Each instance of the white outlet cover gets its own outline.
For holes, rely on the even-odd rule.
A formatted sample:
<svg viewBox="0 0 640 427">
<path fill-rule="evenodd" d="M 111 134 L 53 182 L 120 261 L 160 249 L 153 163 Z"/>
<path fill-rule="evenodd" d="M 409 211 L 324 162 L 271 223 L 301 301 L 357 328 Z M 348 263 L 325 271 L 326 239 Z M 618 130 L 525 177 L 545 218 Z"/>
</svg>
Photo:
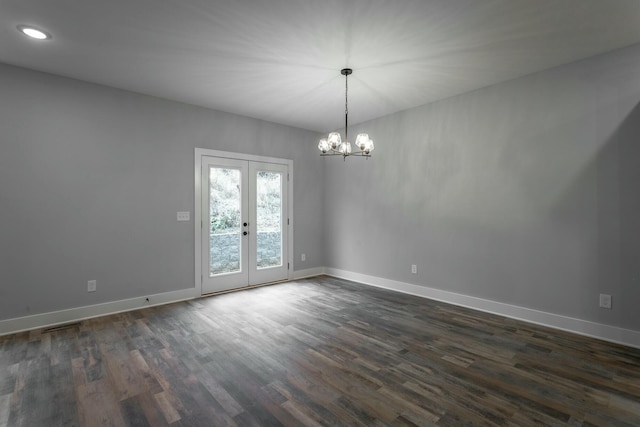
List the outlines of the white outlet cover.
<svg viewBox="0 0 640 427">
<path fill-rule="evenodd" d="M 95 292 L 97 287 L 97 281 L 95 280 L 89 280 L 87 286 L 87 291 L 90 292 Z"/>
<path fill-rule="evenodd" d="M 301 254 L 301 261 L 305 261 L 306 259 L 306 254 L 302 253 L 304 254 Z"/>
<path fill-rule="evenodd" d="M 611 309 L 612 307 L 612 299 L 611 295 L 605 294 L 600 294 L 600 304 L 599 304 L 601 308 Z"/>
<path fill-rule="evenodd" d="M 181 211 L 177 212 L 177 221 L 190 221 L 190 212 L 188 211 Z"/>
</svg>

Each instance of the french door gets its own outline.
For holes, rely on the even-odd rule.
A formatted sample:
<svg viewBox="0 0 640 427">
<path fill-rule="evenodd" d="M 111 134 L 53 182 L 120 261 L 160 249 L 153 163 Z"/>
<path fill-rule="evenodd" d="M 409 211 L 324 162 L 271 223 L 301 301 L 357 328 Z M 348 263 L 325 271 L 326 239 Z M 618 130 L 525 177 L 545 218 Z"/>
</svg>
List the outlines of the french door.
<svg viewBox="0 0 640 427">
<path fill-rule="evenodd" d="M 288 169 L 286 164 L 271 163 L 218 157 L 201 156 L 201 262 L 202 294 L 216 292 L 288 279 L 288 219 L 287 215 Z"/>
</svg>

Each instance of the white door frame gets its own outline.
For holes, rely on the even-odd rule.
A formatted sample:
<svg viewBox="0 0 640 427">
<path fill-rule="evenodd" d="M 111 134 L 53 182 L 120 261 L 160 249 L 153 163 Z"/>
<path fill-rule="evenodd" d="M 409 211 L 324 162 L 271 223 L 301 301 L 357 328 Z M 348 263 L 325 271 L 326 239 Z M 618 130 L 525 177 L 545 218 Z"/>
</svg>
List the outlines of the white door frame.
<svg viewBox="0 0 640 427">
<path fill-rule="evenodd" d="M 202 228 L 203 224 L 202 211 L 202 185 L 201 178 L 202 174 L 201 167 L 203 157 L 216 157 L 266 163 L 273 163 L 287 165 L 288 171 L 288 176 L 286 188 L 288 193 L 287 214 L 288 220 L 286 223 L 288 227 L 287 240 L 288 249 L 286 262 L 288 266 L 287 275 L 287 280 L 292 279 L 293 257 L 293 171 L 293 161 L 288 159 L 275 158 L 200 148 L 196 147 L 194 151 L 194 221 L 195 259 L 195 287 L 197 292 L 202 296 Z"/>
</svg>

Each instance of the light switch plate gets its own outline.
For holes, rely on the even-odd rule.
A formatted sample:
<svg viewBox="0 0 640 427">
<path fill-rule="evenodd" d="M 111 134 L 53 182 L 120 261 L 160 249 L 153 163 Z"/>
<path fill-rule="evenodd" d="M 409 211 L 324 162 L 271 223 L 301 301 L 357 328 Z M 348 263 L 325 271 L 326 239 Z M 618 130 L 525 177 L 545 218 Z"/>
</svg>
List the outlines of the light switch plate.
<svg viewBox="0 0 640 427">
<path fill-rule="evenodd" d="M 179 211 L 181 212 L 177 212 L 177 221 L 190 221 L 190 212 L 188 211 Z"/>
<path fill-rule="evenodd" d="M 611 309 L 612 307 L 612 296 L 608 294 L 600 294 L 599 303 L 600 308 Z"/>
</svg>

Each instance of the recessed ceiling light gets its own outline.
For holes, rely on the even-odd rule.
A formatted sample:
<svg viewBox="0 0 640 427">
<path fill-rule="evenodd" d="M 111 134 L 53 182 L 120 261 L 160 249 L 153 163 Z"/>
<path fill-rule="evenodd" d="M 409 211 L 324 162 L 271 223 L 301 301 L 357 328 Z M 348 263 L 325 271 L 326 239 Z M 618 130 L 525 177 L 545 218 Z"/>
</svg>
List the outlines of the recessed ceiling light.
<svg viewBox="0 0 640 427">
<path fill-rule="evenodd" d="M 16 27 L 20 32 L 29 37 L 40 40 L 45 40 L 53 38 L 48 32 L 36 28 L 31 26 L 24 25 L 20 25 Z"/>
</svg>

